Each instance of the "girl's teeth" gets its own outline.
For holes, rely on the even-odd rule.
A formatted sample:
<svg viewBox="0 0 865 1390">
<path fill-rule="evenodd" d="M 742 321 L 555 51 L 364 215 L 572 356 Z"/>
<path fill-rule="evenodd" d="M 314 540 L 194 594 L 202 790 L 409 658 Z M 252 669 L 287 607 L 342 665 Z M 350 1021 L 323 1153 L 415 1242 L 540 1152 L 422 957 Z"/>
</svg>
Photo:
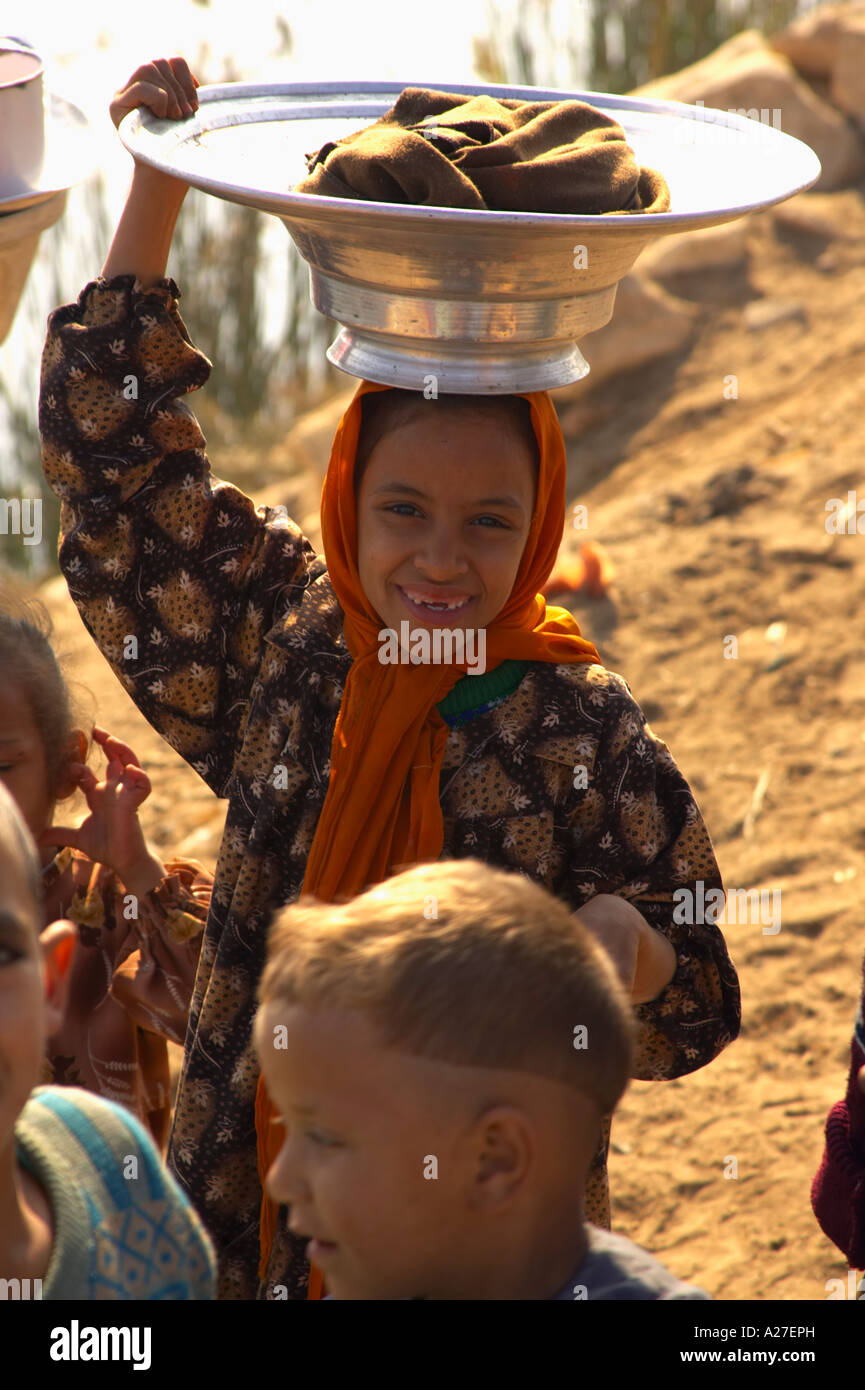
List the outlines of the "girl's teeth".
<svg viewBox="0 0 865 1390">
<path fill-rule="evenodd" d="M 468 601 L 467 599 L 462 600 L 451 603 L 445 602 L 438 602 L 420 599 L 409 593 L 408 596 L 416 605 L 429 608 L 435 611 L 451 611 L 465 606 Z"/>
</svg>

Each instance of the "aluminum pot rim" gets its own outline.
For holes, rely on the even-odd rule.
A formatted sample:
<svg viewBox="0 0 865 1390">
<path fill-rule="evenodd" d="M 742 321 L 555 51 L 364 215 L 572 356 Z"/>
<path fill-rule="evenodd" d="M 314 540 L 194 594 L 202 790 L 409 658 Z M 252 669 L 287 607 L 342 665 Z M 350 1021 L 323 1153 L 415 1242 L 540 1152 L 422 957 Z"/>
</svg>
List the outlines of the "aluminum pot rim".
<svg viewBox="0 0 865 1390">
<path fill-rule="evenodd" d="M 821 175 L 820 161 L 809 145 L 793 136 L 730 111 L 666 100 L 621 96 L 617 94 L 484 83 L 469 84 L 394 80 L 387 82 L 232 83 L 203 86 L 198 89 L 199 112 L 184 122 L 161 120 L 141 108 L 127 114 L 118 130 L 123 144 L 138 159 L 230 201 L 242 202 L 286 219 L 333 220 L 334 214 L 349 207 L 366 222 L 398 216 L 408 222 L 445 223 L 491 228 L 602 230 L 605 236 L 634 235 L 637 225 L 647 240 L 662 234 L 720 224 L 782 201 L 810 187 Z M 310 98 L 396 98 L 405 87 L 430 87 L 465 95 L 488 95 L 521 99 L 586 100 L 604 110 L 627 111 L 652 117 L 666 116 L 735 132 L 767 151 L 785 151 L 799 162 L 794 183 L 784 190 L 746 203 L 723 204 L 714 209 L 630 215 L 605 215 L 456 209 L 339 198 L 287 191 L 275 193 L 251 186 L 230 183 L 195 171 L 194 177 L 171 166 L 166 137 L 182 134 L 175 148 L 211 130 L 256 122 L 265 106 L 274 112 L 271 120 L 299 120 L 330 115 L 345 118 L 346 111 L 331 110 L 332 100 L 317 110 Z M 225 102 L 219 126 L 208 124 L 201 108 Z M 356 114 L 376 118 L 393 103 L 370 102 Z"/>
</svg>

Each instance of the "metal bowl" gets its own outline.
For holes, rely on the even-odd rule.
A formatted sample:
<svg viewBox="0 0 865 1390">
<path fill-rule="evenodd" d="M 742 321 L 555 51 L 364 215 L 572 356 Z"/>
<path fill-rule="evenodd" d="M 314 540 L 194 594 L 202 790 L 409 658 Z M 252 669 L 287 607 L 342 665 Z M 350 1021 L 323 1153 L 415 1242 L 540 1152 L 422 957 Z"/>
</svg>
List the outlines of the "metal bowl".
<svg viewBox="0 0 865 1390">
<path fill-rule="evenodd" d="M 202 190 L 280 216 L 310 268 L 311 302 L 343 326 L 327 355 L 343 371 L 390 385 L 433 392 L 498 394 L 558 387 L 578 380 L 590 370 L 576 344 L 611 319 L 617 286 L 647 244 L 662 235 L 716 225 L 788 198 L 815 183 L 821 163 L 808 145 L 746 116 L 675 103 L 551 89 L 406 81 L 383 83 L 234 84 L 199 88 L 199 113 L 187 122 L 160 121 L 147 111 L 132 112 L 120 126 L 120 136 L 134 156 Z M 306 172 L 304 154 L 376 121 L 407 85 L 530 100 L 583 99 L 620 122 L 640 164 L 662 172 L 670 188 L 672 209 L 669 213 L 598 216 L 458 210 L 323 197 L 290 191 Z"/>
</svg>

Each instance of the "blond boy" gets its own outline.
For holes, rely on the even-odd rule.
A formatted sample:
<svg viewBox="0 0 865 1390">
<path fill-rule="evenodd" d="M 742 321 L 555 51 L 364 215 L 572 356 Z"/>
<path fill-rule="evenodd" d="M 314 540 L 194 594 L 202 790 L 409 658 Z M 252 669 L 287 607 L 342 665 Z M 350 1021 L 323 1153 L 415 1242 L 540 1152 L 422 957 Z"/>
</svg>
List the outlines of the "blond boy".
<svg viewBox="0 0 865 1390">
<path fill-rule="evenodd" d="M 269 1091 L 286 1125 L 286 1140 L 266 1179 L 271 1197 L 290 1206 L 290 1229 L 310 1239 L 307 1253 L 337 1299 L 700 1299 L 708 1296 L 676 1280 L 662 1265 L 629 1241 L 584 1222 L 583 1187 L 605 1116 L 614 1109 L 628 1082 L 633 1024 L 624 992 L 605 953 L 563 904 L 526 879 L 467 860 L 415 867 L 343 905 L 297 905 L 283 910 L 272 928 L 254 1035 Z"/>
</svg>

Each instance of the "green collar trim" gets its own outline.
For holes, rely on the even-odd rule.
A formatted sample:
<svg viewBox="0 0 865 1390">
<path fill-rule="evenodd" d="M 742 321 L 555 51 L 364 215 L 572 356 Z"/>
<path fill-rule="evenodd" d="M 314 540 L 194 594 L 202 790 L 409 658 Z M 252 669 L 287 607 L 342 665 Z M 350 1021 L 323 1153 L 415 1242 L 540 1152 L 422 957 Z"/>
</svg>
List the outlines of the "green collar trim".
<svg viewBox="0 0 865 1390">
<path fill-rule="evenodd" d="M 513 693 L 521 683 L 531 663 L 527 661 L 506 660 L 484 674 L 476 676 L 466 675 L 455 684 L 447 695 L 436 707 L 445 720 L 464 717 L 472 712 L 479 712 L 493 702 L 498 702 Z"/>
</svg>

